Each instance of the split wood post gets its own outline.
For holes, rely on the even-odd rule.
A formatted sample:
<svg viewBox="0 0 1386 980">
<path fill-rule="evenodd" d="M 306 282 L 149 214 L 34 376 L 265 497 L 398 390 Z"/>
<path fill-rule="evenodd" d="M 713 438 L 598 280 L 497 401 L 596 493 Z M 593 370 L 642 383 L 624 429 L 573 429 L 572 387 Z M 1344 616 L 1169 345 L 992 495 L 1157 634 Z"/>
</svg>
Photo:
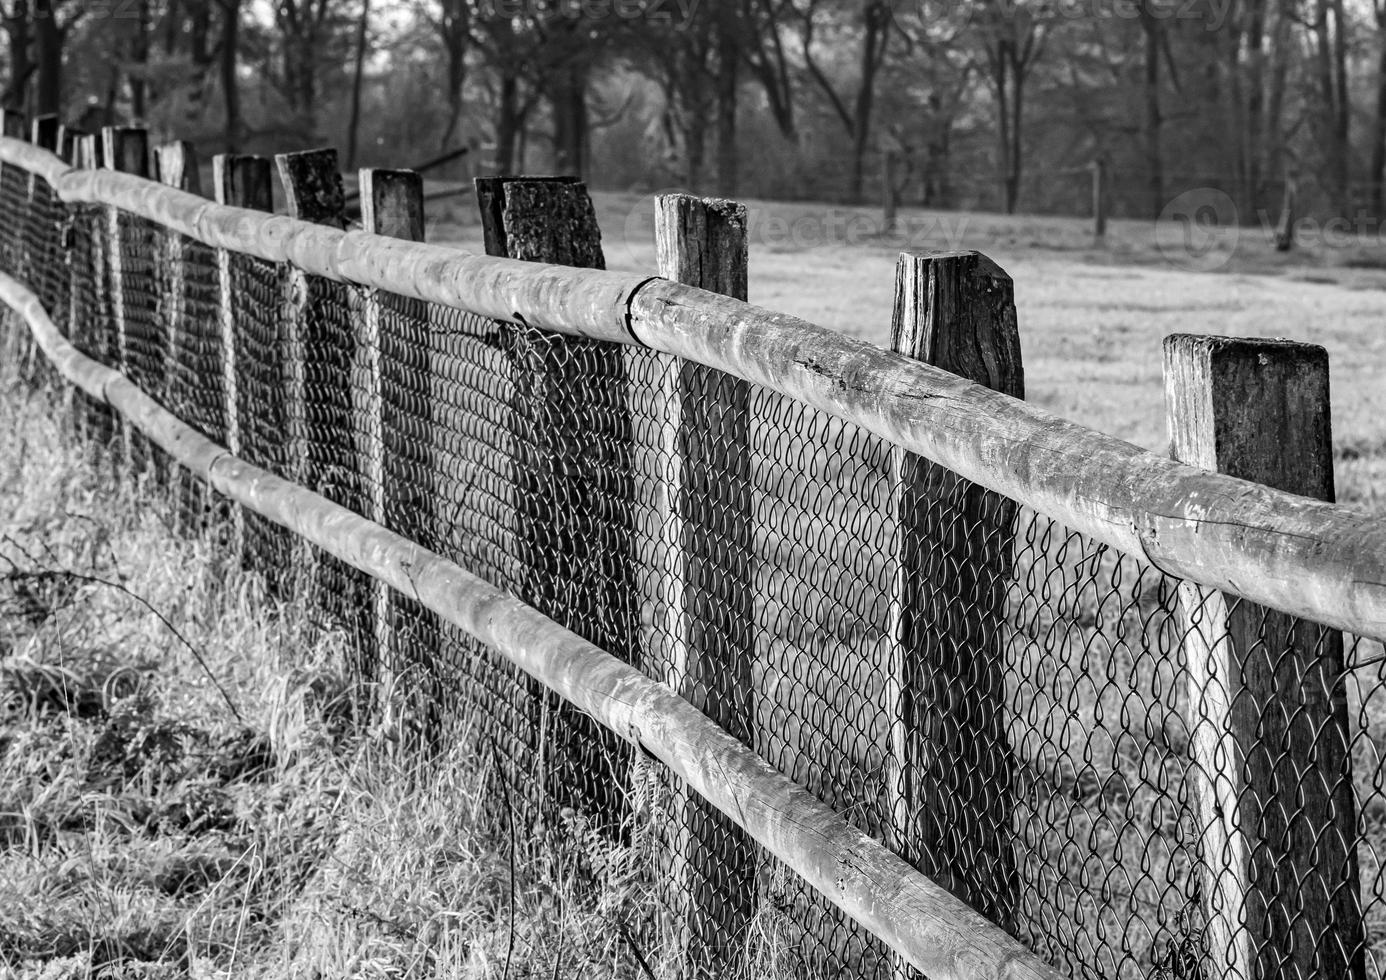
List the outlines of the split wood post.
<svg viewBox="0 0 1386 980">
<path fill-rule="evenodd" d="M 158 236 L 163 240 L 153 244 L 162 251 L 158 298 L 163 327 L 158 368 L 163 404 L 181 418 L 201 427 L 205 420 L 197 417 L 194 387 L 221 380 L 197 377 L 197 364 L 192 362 L 197 350 L 196 338 L 191 335 L 196 326 L 188 322 L 188 290 L 186 266 L 191 253 L 180 233 L 168 229 Z M 156 147 L 154 151 L 155 170 L 159 181 L 167 186 L 200 195 L 201 187 L 196 154 L 192 142 L 177 140 Z M 200 525 L 208 501 L 200 481 L 181 469 L 177 476 L 179 520 L 185 529 L 195 529 Z"/>
<path fill-rule="evenodd" d="M 352 386 L 360 402 L 356 410 L 364 421 L 360 449 L 368 518 L 431 548 L 437 543 L 423 540 L 415 524 L 427 520 L 422 513 L 405 518 L 406 511 L 422 509 L 431 516 L 435 497 L 427 485 L 433 463 L 426 440 L 431 430 L 431 397 L 428 381 L 430 371 L 428 338 L 420 338 L 410 326 L 427 322 L 426 304 L 373 289 L 365 289 L 360 300 L 357 345 L 358 382 Z M 415 171 L 363 168 L 358 172 L 363 231 L 414 242 L 423 242 L 425 231 L 422 179 Z M 375 706 L 378 713 L 391 703 L 398 655 L 395 620 L 408 617 L 410 647 L 437 633 L 436 622 L 427 630 L 420 621 L 428 614 L 409 597 L 397 596 L 381 582 L 370 581 L 375 662 L 363 676 L 375 682 Z M 413 432 L 412 445 L 400 445 L 399 433 Z"/>
<path fill-rule="evenodd" d="M 247 289 L 247 264 L 256 261 L 224 249 L 216 249 L 218 275 L 217 306 L 219 317 L 220 355 L 224 443 L 232 454 L 260 464 L 266 462 L 258 445 L 255 453 L 248 452 L 253 439 L 241 419 L 241 384 L 243 331 L 237 322 L 235 298 Z M 218 204 L 267 212 L 273 210 L 271 161 L 266 157 L 219 153 L 213 157 L 213 196 Z M 256 550 L 249 536 L 253 518 L 241 506 L 232 509 L 232 550 L 243 566 L 253 561 Z M 276 399 L 248 399 L 250 412 L 277 413 L 281 406 Z M 255 518 L 255 534 L 271 534 L 278 529 Z M 280 532 L 275 538 L 287 546 L 287 537 Z"/>
<path fill-rule="evenodd" d="M 660 583 L 668 607 L 664 611 L 669 685 L 739 740 L 754 748 L 755 579 L 750 428 L 750 385 L 716 370 L 672 357 L 663 357 L 657 411 L 667 412 L 659 434 L 659 458 L 665 465 L 660 533 L 669 559 Z M 743 830 L 684 784 L 677 784 L 672 790 L 672 906 L 678 910 L 676 929 L 687 967 L 697 976 L 733 974 L 742 962 L 748 929 L 757 907 L 757 848 Z M 663 277 L 746 301 L 748 286 L 747 210 L 739 203 L 670 193 L 656 198 L 655 223 L 658 270 Z"/>
<path fill-rule="evenodd" d="M 1350 740 L 1342 634 L 1185 582 L 1180 587 L 1180 626 L 1186 652 L 1193 807 L 1202 854 L 1202 892 L 1210 976 L 1243 979 L 1330 977 L 1360 980 L 1365 974 L 1365 944 L 1358 889 L 1356 808 L 1350 770 Z M 1167 415 L 1173 457 L 1186 463 L 1332 503 L 1334 496 L 1328 357 L 1323 347 L 1285 341 L 1173 335 L 1163 343 Z"/>
<path fill-rule="evenodd" d="M 142 387 L 145 380 L 137 368 L 129 326 L 126 286 L 139 276 L 136 267 L 139 263 L 134 254 L 131 229 L 117 207 L 108 207 L 103 247 L 109 282 L 104 299 L 109 305 L 110 345 L 107 349 L 114 361 L 106 361 Z M 106 126 L 102 131 L 104 168 L 141 177 L 149 177 L 147 132 L 143 128 Z M 130 467 L 136 465 L 136 441 L 130 426 L 119 425 L 124 463 Z"/>
<path fill-rule="evenodd" d="M 1284 177 L 1284 186 L 1281 210 L 1275 235 L 1275 244 L 1278 252 L 1290 252 L 1295 244 L 1295 228 L 1297 204 L 1297 174 L 1293 168 L 1287 166 Z"/>
<path fill-rule="evenodd" d="M 285 477 L 354 509 L 359 509 L 357 471 L 352 434 L 350 371 L 354 345 L 347 323 L 333 322 L 332 313 L 347 306 L 343 286 L 312 277 L 290 266 L 283 271 L 284 311 L 280 343 L 284 383 Z M 346 227 L 345 197 L 335 148 L 322 148 L 274 156 L 290 217 L 338 229 Z M 316 601 L 327 600 L 333 586 L 321 580 L 321 556 L 296 537 L 292 541 L 293 566 Z"/>
<path fill-rule="evenodd" d="M 1008 928 L 1015 910 L 1017 881 L 1012 844 L 1013 759 L 1006 735 L 1005 706 L 1006 593 L 1012 565 L 1017 505 L 919 456 L 895 448 L 891 454 L 891 507 L 897 521 L 892 588 L 890 650 L 887 692 L 892 729 L 888 776 L 888 841 L 892 849 L 993 921 Z M 1017 398 L 1024 397 L 1023 369 L 1012 280 L 984 254 L 966 252 L 902 252 L 898 266 L 891 349 Z"/>
<path fill-rule="evenodd" d="M 57 143 L 58 148 L 57 152 L 60 157 L 71 165 L 76 167 L 77 148 L 80 140 L 88 135 L 84 130 L 64 124 L 59 127 Z"/>
<path fill-rule="evenodd" d="M 551 334 L 520 326 L 507 332 L 514 397 L 511 414 L 516 524 L 514 534 L 521 579 L 512 586 L 521 598 L 627 663 L 638 659 L 639 621 L 632 496 L 632 432 L 625 355 L 620 345 Z M 574 178 L 495 177 L 476 180 L 487 254 L 584 268 L 606 268 L 595 213 L 584 183 Z M 545 770 L 541 798 L 556 790 L 560 803 L 585 811 L 601 825 L 614 828 L 623 822 L 626 770 L 613 768 L 626 756 L 620 741 L 578 712 L 544 694 L 540 721 L 552 728 L 554 759 Z"/>
<path fill-rule="evenodd" d="M 1107 165 L 1105 159 L 1099 157 L 1090 163 L 1092 186 L 1091 194 L 1094 225 L 1094 237 L 1099 242 L 1105 240 L 1108 216 L 1107 175 Z"/>
</svg>

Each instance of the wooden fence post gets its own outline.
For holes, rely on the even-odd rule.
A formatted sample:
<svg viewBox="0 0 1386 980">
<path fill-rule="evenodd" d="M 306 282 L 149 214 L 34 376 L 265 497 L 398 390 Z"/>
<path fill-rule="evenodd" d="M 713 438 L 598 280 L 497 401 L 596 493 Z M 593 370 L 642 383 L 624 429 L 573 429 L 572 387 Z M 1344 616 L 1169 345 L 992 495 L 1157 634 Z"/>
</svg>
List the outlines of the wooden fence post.
<svg viewBox="0 0 1386 980">
<path fill-rule="evenodd" d="M 1092 186 L 1092 208 L 1094 224 L 1094 237 L 1099 243 L 1105 239 L 1107 229 L 1108 209 L 1107 182 L 1107 167 L 1105 159 L 1099 157 L 1090 163 Z"/>
<path fill-rule="evenodd" d="M 400 408 L 401 395 L 406 385 L 417 391 L 419 378 L 400 379 L 399 365 L 419 357 L 420 352 L 403 350 L 414 338 L 400 328 L 398 318 L 381 315 L 388 310 L 415 320 L 426 319 L 426 304 L 366 288 L 360 298 L 357 349 L 360 381 L 352 386 L 360 402 L 356 412 L 365 420 L 359 452 L 368 506 L 365 515 L 376 522 L 408 535 L 414 528 L 402 527 L 397 515 L 414 499 L 432 500 L 431 491 L 418 485 L 432 462 L 426 459 L 423 466 L 402 468 L 391 455 L 418 454 L 417 447 L 387 446 L 386 432 L 397 433 L 418 424 L 422 441 L 432 426 L 419 417 L 430 418 L 432 406 L 427 395 Z M 423 242 L 425 229 L 422 178 L 414 171 L 365 168 L 358 171 L 363 231 L 416 242 Z M 417 613 L 407 601 L 398 611 L 390 589 L 374 579 L 370 584 L 375 658 L 376 704 L 378 711 L 391 702 L 396 659 L 394 622 L 397 612 Z M 426 379 L 431 369 L 425 343 L 421 370 Z M 410 643 L 423 641 L 416 635 Z"/>
<path fill-rule="evenodd" d="M 659 533 L 670 559 L 658 584 L 667 602 L 664 621 L 669 648 L 667 683 L 738 739 L 754 747 L 755 580 L 750 429 L 750 385 L 721 372 L 672 357 L 662 357 L 657 412 L 667 412 L 658 443 L 664 502 L 658 515 Z M 681 783 L 673 788 L 671 903 L 678 911 L 676 931 L 692 975 L 727 975 L 737 970 L 757 903 L 757 848 L 743 830 Z M 667 278 L 745 301 L 748 287 L 747 211 L 742 204 L 671 193 L 655 199 L 655 227 L 659 274 Z"/>
<path fill-rule="evenodd" d="M 217 306 L 218 310 L 224 415 L 222 423 L 225 444 L 232 454 L 244 455 L 247 442 L 240 417 L 239 348 L 241 339 L 236 320 L 236 297 L 245 287 L 247 258 L 219 248 L 216 253 L 218 272 Z M 265 157 L 219 153 L 213 157 L 213 196 L 218 204 L 263 211 L 273 210 L 271 161 Z M 233 507 L 232 512 L 232 550 L 242 565 L 251 559 L 247 543 L 247 515 L 241 507 Z M 271 406 L 259 405 L 258 410 L 267 411 Z"/>
<path fill-rule="evenodd" d="M 624 351 L 617 345 L 547 334 L 521 327 L 507 335 L 515 400 L 511 416 L 516 504 L 515 544 L 521 579 L 513 586 L 521 598 L 628 663 L 638 658 L 639 631 L 631 501 L 632 437 Z M 497 178 L 476 180 L 487 254 L 587 268 L 606 268 L 595 213 L 584 184 L 574 178 Z M 613 768 L 624 755 L 620 741 L 574 710 L 545 694 L 542 721 L 553 726 L 555 761 L 542 775 L 574 808 L 586 810 L 602 825 L 621 824 L 627 796 L 621 783 L 627 772 Z"/>
<path fill-rule="evenodd" d="M 294 267 L 284 273 L 284 313 L 281 346 L 284 373 L 285 477 L 316 491 L 322 491 L 327 477 L 336 491 L 328 496 L 355 509 L 359 474 L 353 452 L 349 367 L 354 345 L 345 324 L 331 324 L 323 318 L 333 303 L 344 305 L 341 285 L 313 279 Z M 341 230 L 346 226 L 345 200 L 336 149 L 322 148 L 274 156 L 290 216 Z M 318 555 L 297 537 L 292 539 L 293 564 L 302 584 L 316 593 L 321 585 Z M 309 409 L 310 395 L 314 406 L 311 427 Z M 308 392 L 309 378 L 319 391 Z"/>
<path fill-rule="evenodd" d="M 891 848 L 996 923 L 1008 926 L 1015 910 L 1016 882 L 1011 823 L 1014 763 L 1006 734 L 1004 668 L 1007 581 L 1011 570 L 1017 505 L 923 458 L 896 449 L 891 452 L 891 506 L 897 521 L 891 608 L 891 639 L 887 693 L 892 729 L 888 777 L 888 841 Z M 1023 370 L 1012 282 L 986 255 L 969 252 L 902 253 L 898 263 L 892 350 L 1018 398 L 1024 395 Z"/>
<path fill-rule="evenodd" d="M 163 328 L 158 370 L 164 404 L 182 419 L 200 424 L 196 414 L 192 386 L 214 380 L 195 377 L 196 367 L 188 362 L 195 356 L 195 344 L 189 344 L 187 263 L 189 251 L 181 234 L 165 230 L 159 237 L 163 241 L 152 244 L 163 251 L 158 298 Z M 177 140 L 156 147 L 154 151 L 154 169 L 160 182 L 170 187 L 200 195 L 201 187 L 196 154 L 192 142 Z M 199 527 L 208 502 L 202 483 L 181 470 L 176 476 L 179 519 L 185 529 L 194 530 Z"/>
<path fill-rule="evenodd" d="M 1357 867 L 1357 818 L 1349 755 L 1350 740 L 1342 634 L 1185 582 L 1180 587 L 1180 627 L 1186 653 L 1193 809 L 1198 822 L 1193 838 L 1201 843 L 1203 911 L 1211 976 L 1239 978 L 1364 978 L 1365 946 Z M 1334 500 L 1328 357 L 1323 347 L 1286 341 L 1174 335 L 1164 342 L 1166 402 L 1173 457 L 1183 462 L 1329 502 Z"/>
<path fill-rule="evenodd" d="M 127 280 L 133 278 L 133 253 L 125 248 L 130 230 L 116 207 L 107 207 L 107 233 L 104 245 L 106 271 L 110 277 L 105 301 L 109 303 L 110 317 L 108 321 L 114 333 L 109 351 L 114 357 L 114 366 L 138 385 L 145 381 L 134 368 L 128 327 L 126 287 Z M 105 168 L 142 177 L 149 177 L 147 132 L 140 127 L 108 127 L 102 129 L 103 164 Z M 131 427 L 119 424 L 124 462 L 130 467 L 136 463 L 136 444 Z"/>
<path fill-rule="evenodd" d="M 75 167 L 86 169 L 96 169 L 104 166 L 104 142 L 100 134 L 82 134 L 76 138 L 73 163 Z"/>
</svg>

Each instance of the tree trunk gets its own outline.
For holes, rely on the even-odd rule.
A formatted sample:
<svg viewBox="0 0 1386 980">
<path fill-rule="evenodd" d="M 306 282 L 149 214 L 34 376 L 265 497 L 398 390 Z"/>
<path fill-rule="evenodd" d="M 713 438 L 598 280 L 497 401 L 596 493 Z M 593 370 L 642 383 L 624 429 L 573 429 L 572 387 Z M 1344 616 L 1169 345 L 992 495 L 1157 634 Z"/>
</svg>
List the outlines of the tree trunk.
<svg viewBox="0 0 1386 980">
<path fill-rule="evenodd" d="M 445 151 L 450 147 L 460 122 L 463 108 L 463 90 L 466 78 L 466 38 L 450 32 L 446 40 L 448 95 L 447 115 L 440 140 L 439 149 Z"/>
<path fill-rule="evenodd" d="M 28 84 L 35 67 L 30 57 L 31 22 L 29 16 L 29 4 L 23 0 L 14 0 L 5 16 L 4 23 L 8 38 L 10 73 L 3 101 L 6 110 L 23 112 L 27 110 L 27 100 Z"/>
<path fill-rule="evenodd" d="M 1288 165 L 1285 155 L 1283 121 L 1289 62 L 1291 54 L 1291 32 L 1297 0 L 1278 0 L 1271 57 L 1268 105 L 1265 124 L 1266 149 L 1264 158 L 1271 173 L 1283 173 Z"/>
<path fill-rule="evenodd" d="M 1370 174 L 1373 212 L 1379 220 L 1386 215 L 1386 194 L 1382 185 L 1386 178 L 1386 23 L 1378 27 L 1377 96 L 1373 126 L 1371 170 Z"/>
<path fill-rule="evenodd" d="M 497 107 L 495 149 L 495 165 L 497 174 L 506 175 L 515 173 L 517 137 L 521 121 L 518 104 L 518 79 L 513 73 L 502 73 Z"/>
<path fill-rule="evenodd" d="M 141 123 L 145 120 L 147 113 L 148 82 L 147 78 L 150 25 L 150 12 L 148 0 L 137 0 L 135 34 L 131 42 L 131 60 L 133 67 L 128 73 L 132 117 L 134 122 Z M 49 0 L 38 0 L 43 4 Z"/>
<path fill-rule="evenodd" d="M 61 115 L 62 38 L 58 27 L 51 0 L 34 0 L 35 23 L 34 28 L 37 56 L 37 84 L 35 104 L 35 115 L 55 114 Z"/>
<path fill-rule="evenodd" d="M 1160 95 L 1160 59 L 1162 47 L 1161 22 L 1149 13 L 1144 5 L 1142 9 L 1142 27 L 1145 34 L 1145 58 L 1144 73 L 1146 154 L 1149 168 L 1148 178 L 1149 216 L 1153 219 L 1158 218 L 1164 207 L 1164 193 L 1161 132 L 1163 122 Z"/>
<path fill-rule="evenodd" d="M 572 64 L 558 71 L 550 99 L 555 129 L 555 169 L 557 173 L 583 178 L 585 174 L 589 126 L 586 96 L 587 80 L 585 66 Z"/>
<path fill-rule="evenodd" d="M 1351 147 L 1350 138 L 1351 112 L 1348 73 L 1348 58 L 1347 41 L 1348 23 L 1344 8 L 1344 0 L 1330 0 L 1335 22 L 1333 58 L 1336 93 L 1334 128 L 1334 137 L 1337 167 L 1335 181 L 1341 189 L 1340 214 L 1347 217 L 1352 212 L 1352 194 L 1350 180 L 1350 167 Z"/>
<path fill-rule="evenodd" d="M 364 69 L 370 8 L 370 0 L 362 0 L 362 8 L 357 32 L 353 80 L 349 120 L 347 148 L 345 167 L 347 172 L 353 171 L 357 164 L 358 143 Z"/>
<path fill-rule="evenodd" d="M 1318 117 L 1321 143 L 1325 157 L 1324 170 L 1333 209 L 1345 215 L 1348 190 L 1346 183 L 1346 147 L 1339 141 L 1343 131 L 1340 124 L 1339 97 L 1335 67 L 1335 44 L 1330 26 L 1330 16 L 1334 9 L 1333 0 L 1317 0 L 1315 28 L 1316 50 L 1315 66 L 1320 100 Z M 1342 25 L 1340 20 L 1336 27 L 1341 33 Z"/>
<path fill-rule="evenodd" d="M 736 11 L 733 4 L 725 0 L 717 5 L 716 42 L 717 64 L 715 82 L 717 145 L 717 187 L 719 195 L 726 198 L 734 198 L 738 195 L 739 173 L 739 157 L 737 145 L 737 99 L 739 84 L 740 42 Z"/>
<path fill-rule="evenodd" d="M 1246 98 L 1244 143 L 1245 151 L 1246 214 L 1251 215 L 1257 213 L 1263 203 L 1265 175 L 1262 157 L 1265 109 L 1264 85 L 1265 39 L 1264 0 L 1255 0 L 1248 4 L 1249 21 L 1246 32 L 1247 53 L 1247 77 L 1244 94 Z"/>
<path fill-rule="evenodd" d="M 1018 65 L 1013 68 L 1013 93 L 1012 122 L 1010 134 L 1011 144 L 1011 155 L 1007 188 L 1007 214 L 1014 214 L 1017 209 L 1022 176 L 1023 160 L 1023 128 L 1024 76 Z"/>
<path fill-rule="evenodd" d="M 688 114 L 689 120 L 684 129 L 686 163 L 685 180 L 689 193 L 697 194 L 701 185 L 705 163 L 706 123 L 706 113 L 695 107 L 695 111 Z"/>
<path fill-rule="evenodd" d="M 224 140 L 227 153 L 234 153 L 240 150 L 241 127 L 240 104 L 237 66 L 239 35 L 240 0 L 220 0 L 224 15 L 224 21 L 220 54 L 220 71 L 225 117 Z"/>
<path fill-rule="evenodd" d="M 863 193 L 866 155 L 869 148 L 876 78 L 884 53 L 883 33 L 889 30 L 889 11 L 880 2 L 873 2 L 867 7 L 860 65 L 861 76 L 854 108 L 852 132 L 853 144 L 853 159 L 849 200 L 859 204 L 863 199 Z"/>
</svg>

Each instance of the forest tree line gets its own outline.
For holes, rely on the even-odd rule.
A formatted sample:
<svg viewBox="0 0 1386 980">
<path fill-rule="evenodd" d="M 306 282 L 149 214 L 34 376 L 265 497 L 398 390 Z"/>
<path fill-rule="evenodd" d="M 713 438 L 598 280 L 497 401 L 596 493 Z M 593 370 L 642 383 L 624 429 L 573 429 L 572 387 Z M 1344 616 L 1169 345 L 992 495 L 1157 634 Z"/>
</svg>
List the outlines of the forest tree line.
<svg viewBox="0 0 1386 980">
<path fill-rule="evenodd" d="M 84 129 L 114 122 L 142 122 L 161 136 L 193 139 L 205 150 L 269 152 L 332 142 L 345 150 L 346 164 L 402 165 L 463 144 L 487 171 L 576 173 L 609 188 L 679 187 L 725 195 L 875 201 L 888 179 L 911 204 L 1080 213 L 1089 201 L 1088 167 L 1102 159 L 1111 175 L 1115 213 L 1149 217 L 1185 188 L 1211 186 L 1228 192 L 1245 220 L 1276 207 L 1287 173 L 1320 214 L 1380 216 L 1386 167 L 1386 0 L 832 0 L 0 0 L 6 32 L 3 104 L 30 113 L 56 112 Z"/>
</svg>

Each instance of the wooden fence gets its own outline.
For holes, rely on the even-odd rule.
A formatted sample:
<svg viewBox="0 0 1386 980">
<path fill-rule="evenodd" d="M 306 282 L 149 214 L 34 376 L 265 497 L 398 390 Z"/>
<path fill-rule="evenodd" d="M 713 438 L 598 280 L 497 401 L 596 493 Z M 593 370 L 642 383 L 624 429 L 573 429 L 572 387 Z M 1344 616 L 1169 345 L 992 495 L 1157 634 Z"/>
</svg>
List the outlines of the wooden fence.
<svg viewBox="0 0 1386 980">
<path fill-rule="evenodd" d="M 107 209 L 105 273 L 119 290 L 126 219 L 143 219 L 164 232 L 163 261 L 176 270 L 188 241 L 216 251 L 227 401 L 224 447 L 199 433 L 123 375 L 125 328 L 116 314 L 117 365 L 102 364 L 73 346 L 19 275 L 43 273 L 11 260 L 0 294 L 59 373 L 216 490 L 375 581 L 363 605 L 375 647 L 389 646 L 392 596 L 405 596 L 500 654 L 678 777 L 674 819 L 684 945 L 691 963 L 715 963 L 714 937 L 747 931 L 754 881 L 729 873 L 731 899 L 699 890 L 698 864 L 753 862 L 753 840 L 888 947 L 900 972 L 912 967 L 931 977 L 1056 977 L 1054 936 L 1018 942 L 1017 866 L 1008 839 L 1023 781 L 1007 742 L 1007 644 L 987 624 L 1006 619 L 1021 507 L 1180 580 L 1179 640 L 1193 778 L 1188 801 L 1204 850 L 1199 971 L 1225 977 L 1368 975 L 1357 857 L 1364 838 L 1351 771 L 1354 739 L 1343 678 L 1351 671 L 1341 636 L 1386 637 L 1386 522 L 1333 504 L 1326 360 L 1320 348 L 1276 342 L 1170 338 L 1166 377 L 1176 460 L 1158 456 L 1025 405 L 1019 334 L 1009 277 L 977 253 L 901 256 L 892 351 L 747 304 L 744 214 L 730 204 L 673 196 L 659 201 L 660 277 L 604 272 L 587 192 L 571 181 L 489 180 L 479 186 L 490 256 L 423 243 L 422 184 L 403 171 L 361 173 L 363 231 L 347 230 L 335 155 L 319 152 L 278 158 L 292 216 L 268 214 L 267 161 L 216 157 L 215 203 L 187 188 L 195 166 L 186 143 L 159 149 L 161 183 L 143 176 L 138 133 L 108 130 L 99 156 L 93 139 L 41 120 L 31 142 L 0 139 L 0 167 L 28 175 L 29 202 L 46 186 L 63 206 Z M 623 421 L 603 436 L 661 461 L 652 532 L 671 555 L 650 603 L 667 624 L 669 669 L 657 679 L 602 648 L 625 642 L 616 634 L 585 638 L 537 608 L 540 597 L 507 592 L 382 524 L 392 491 L 378 350 L 392 313 L 417 316 L 424 303 L 546 334 L 545 356 L 569 358 L 543 382 L 567 406 L 595 398 L 564 345 L 624 372 L 623 348 L 665 358 L 657 397 L 672 406 L 658 431 L 641 438 Z M 722 472 L 749 473 L 755 391 L 770 392 L 883 441 L 889 452 L 890 615 L 885 637 L 885 823 L 868 835 L 757 751 L 755 706 L 710 696 L 706 676 L 729 677 L 732 692 L 754 687 L 756 577 L 691 530 L 715 512 L 721 535 L 750 547 L 757 515 L 745 498 L 689 486 L 713 453 Z M 289 271 L 287 324 L 301 332 L 328 289 L 348 290 L 363 382 L 340 397 L 369 419 L 364 440 L 340 434 L 366 489 L 354 508 L 314 491 L 323 477 L 299 468 L 279 475 L 240 459 L 232 268 L 246 256 Z M 1329 899 L 1278 924 L 1279 879 L 1322 882 Z M 918 822 L 918 813 L 945 812 L 949 794 L 987 800 L 965 828 Z M 738 655 L 714 664 L 700 656 L 708 630 L 731 631 Z M 285 375 L 290 419 L 302 398 L 303 364 Z M 941 748 L 966 765 L 941 773 L 927 762 Z M 571 518 L 530 512 L 536 536 Z M 1291 779 L 1267 746 L 1289 746 Z M 551 445 L 590 437 L 560 426 Z M 1277 664 L 1264 671 L 1255 652 L 1271 645 Z M 578 476 L 560 498 L 593 492 Z M 1296 695 L 1276 680 L 1284 671 L 1297 677 Z M 58 151 L 105 168 L 71 167 Z M 620 560 L 648 567 L 636 548 Z"/>
</svg>

